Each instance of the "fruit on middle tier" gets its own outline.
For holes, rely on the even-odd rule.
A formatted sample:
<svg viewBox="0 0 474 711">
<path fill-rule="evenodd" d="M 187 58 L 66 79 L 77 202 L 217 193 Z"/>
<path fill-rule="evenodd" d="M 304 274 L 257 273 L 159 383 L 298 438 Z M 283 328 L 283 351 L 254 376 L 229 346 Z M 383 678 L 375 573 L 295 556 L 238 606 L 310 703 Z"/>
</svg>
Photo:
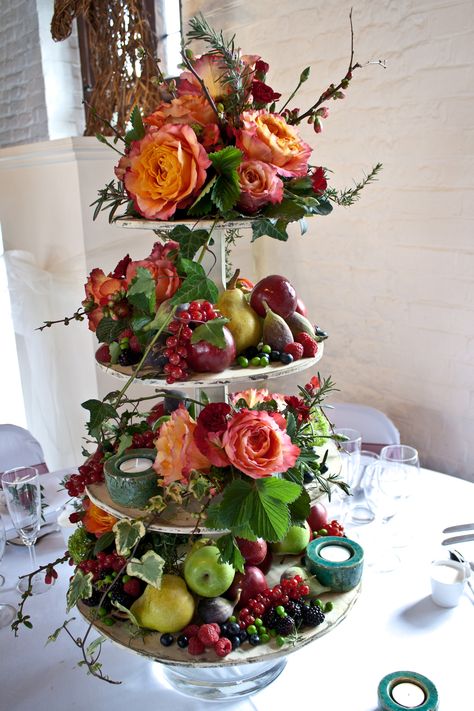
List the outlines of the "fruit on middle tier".
<svg viewBox="0 0 474 711">
<path fill-rule="evenodd" d="M 183 569 L 184 577 L 189 588 L 194 592 L 203 597 L 213 598 L 219 596 L 229 588 L 234 578 L 235 570 L 229 563 L 220 562 L 220 551 L 216 546 L 210 545 L 206 545 L 199 548 L 191 550 L 187 555 L 184 561 Z"/>
<path fill-rule="evenodd" d="M 236 356 L 236 350 L 234 338 L 228 328 L 223 327 L 223 331 L 226 343 L 225 348 L 220 348 L 204 340 L 194 343 L 189 343 L 187 347 L 187 363 L 194 372 L 211 372 L 216 373 L 221 372 L 230 366 Z"/>
<path fill-rule="evenodd" d="M 236 286 L 240 270 L 236 270 L 225 291 L 220 295 L 216 305 L 221 314 L 229 320 L 227 327 L 234 337 L 235 345 L 237 354 L 252 346 L 257 346 L 261 339 L 262 333 L 262 323 L 261 319 L 249 304 L 243 291 Z"/>
<path fill-rule="evenodd" d="M 295 311 L 297 304 L 297 297 L 295 288 L 292 285 L 285 277 L 278 275 L 269 275 L 258 282 L 253 288 L 250 299 L 250 304 L 257 314 L 263 317 L 265 316 L 265 302 L 269 308 L 281 317 L 286 318 Z"/>
<path fill-rule="evenodd" d="M 194 598 L 188 590 L 185 582 L 182 578 L 175 575 L 166 574 L 162 576 L 161 585 L 159 589 L 148 584 L 141 596 L 131 604 L 130 610 L 141 627 L 159 631 L 163 633 L 172 632 L 177 632 L 190 623 L 195 611 L 195 605 Z"/>
</svg>

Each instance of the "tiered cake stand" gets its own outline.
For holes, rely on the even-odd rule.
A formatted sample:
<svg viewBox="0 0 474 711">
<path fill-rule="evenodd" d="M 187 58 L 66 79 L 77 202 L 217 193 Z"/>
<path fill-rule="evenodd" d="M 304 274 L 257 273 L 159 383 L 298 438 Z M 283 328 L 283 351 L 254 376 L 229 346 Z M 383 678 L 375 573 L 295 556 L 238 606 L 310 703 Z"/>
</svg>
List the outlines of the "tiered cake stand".
<svg viewBox="0 0 474 711">
<path fill-rule="evenodd" d="M 211 700 L 222 700 L 241 697 L 255 693 L 273 681 L 284 669 L 287 655 L 328 633 L 344 619 L 357 599 L 361 585 L 346 593 L 327 592 L 320 595 L 323 601 L 332 600 L 333 608 L 322 624 L 315 628 L 299 632 L 294 642 L 279 648 L 274 640 L 256 647 L 245 644 L 223 658 L 218 658 L 212 650 L 196 658 L 176 645 L 165 647 L 160 643 L 160 632 L 146 631 L 138 636 L 128 621 L 119 621 L 112 627 L 108 627 L 95 618 L 93 610 L 80 602 L 79 611 L 102 635 L 123 648 L 163 664 L 168 680 L 178 691 L 196 697 Z M 267 380 L 313 368 L 322 356 L 323 348 L 321 342 L 317 357 L 310 359 L 304 359 L 285 366 L 272 364 L 263 368 L 231 368 L 219 374 L 195 374 L 192 380 L 174 384 L 173 389 L 192 390 L 197 398 L 202 388 L 212 401 L 224 401 L 228 395 L 228 387 L 243 381 L 255 381 L 264 386 Z M 153 520 L 149 529 L 161 532 L 211 537 L 223 534 L 199 524 L 192 512 L 175 507 L 170 507 Z M 112 501 L 104 483 L 87 486 L 87 494 L 97 506 L 119 518 L 136 518 L 146 515 L 145 511 L 122 507 Z M 214 265 L 209 268 L 210 276 L 221 289 L 225 288 L 224 233 L 230 227 L 242 227 L 241 223 L 222 223 L 213 229 L 213 251 L 216 258 Z M 288 567 L 302 564 L 299 556 L 275 556 L 273 564 L 266 577 L 270 587 L 278 583 L 282 572 Z M 137 220 L 129 220 L 118 223 L 121 227 L 153 229 L 163 233 L 171 231 L 177 223 L 155 223 Z M 98 366 L 118 378 L 129 378 L 132 372 L 131 368 Z M 145 370 L 143 381 L 151 387 L 165 390 L 169 387 L 164 379 L 148 378 Z M 213 223 L 199 223 L 200 227 L 210 228 Z M 337 457 L 333 457 L 333 466 L 337 466 Z M 314 490 L 313 499 L 319 495 Z"/>
</svg>

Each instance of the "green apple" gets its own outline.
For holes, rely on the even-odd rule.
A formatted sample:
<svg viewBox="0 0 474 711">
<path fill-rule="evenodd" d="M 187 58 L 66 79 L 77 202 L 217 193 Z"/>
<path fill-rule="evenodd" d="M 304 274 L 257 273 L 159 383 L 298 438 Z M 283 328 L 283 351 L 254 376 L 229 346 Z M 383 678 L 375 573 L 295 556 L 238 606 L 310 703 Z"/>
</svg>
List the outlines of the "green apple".
<svg viewBox="0 0 474 711">
<path fill-rule="evenodd" d="M 185 580 L 189 588 L 194 592 L 203 597 L 207 597 L 211 598 L 219 596 L 229 588 L 234 578 L 235 570 L 229 563 L 225 563 L 219 562 L 220 552 L 217 546 L 210 545 L 191 550 L 185 558 L 183 570 Z"/>
<path fill-rule="evenodd" d="M 272 551 L 279 554 L 301 554 L 306 548 L 311 538 L 312 533 L 309 524 L 305 521 L 304 526 L 290 526 L 285 538 L 278 542 L 271 545 Z"/>
<path fill-rule="evenodd" d="M 170 632 L 177 632 L 190 623 L 195 611 L 195 600 L 187 588 L 184 580 L 176 575 L 165 574 L 162 578 L 160 589 L 147 585 L 142 595 L 133 602 L 130 609 L 141 627 L 157 630 L 163 633 Z"/>
</svg>

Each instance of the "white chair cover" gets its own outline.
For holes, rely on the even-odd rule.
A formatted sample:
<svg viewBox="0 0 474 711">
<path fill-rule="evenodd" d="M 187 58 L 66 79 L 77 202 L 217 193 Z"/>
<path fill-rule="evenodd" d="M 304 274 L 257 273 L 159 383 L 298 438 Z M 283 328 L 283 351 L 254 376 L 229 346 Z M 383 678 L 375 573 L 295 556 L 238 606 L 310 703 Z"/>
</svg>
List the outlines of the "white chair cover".
<svg viewBox="0 0 474 711">
<path fill-rule="evenodd" d="M 400 444 L 400 434 L 397 428 L 390 418 L 383 412 L 375 408 L 361 404 L 351 403 L 334 403 L 331 408 L 325 408 L 326 415 L 336 428 L 353 428 L 359 431 L 362 436 L 362 448 L 378 452 L 383 446 L 391 444 Z"/>
<path fill-rule="evenodd" d="M 13 468 L 25 466 L 34 466 L 38 468 L 41 474 L 47 472 L 48 468 L 44 460 L 44 454 L 41 445 L 32 435 L 28 430 L 12 424 L 0 424 L 0 473 Z"/>
</svg>

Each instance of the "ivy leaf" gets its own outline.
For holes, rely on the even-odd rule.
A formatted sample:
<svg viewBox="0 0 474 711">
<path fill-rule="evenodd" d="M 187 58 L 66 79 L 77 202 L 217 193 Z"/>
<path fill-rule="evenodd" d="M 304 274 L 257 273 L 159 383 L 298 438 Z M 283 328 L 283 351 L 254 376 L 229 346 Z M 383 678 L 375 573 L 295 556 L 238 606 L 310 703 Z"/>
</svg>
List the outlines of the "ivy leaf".
<svg viewBox="0 0 474 711">
<path fill-rule="evenodd" d="M 65 630 L 68 624 L 76 620 L 74 619 L 77 619 L 73 617 L 68 620 L 67 620 L 58 628 L 50 635 L 49 635 L 47 639 L 46 644 L 57 641 L 57 639 L 61 631 Z"/>
<path fill-rule="evenodd" d="M 251 242 L 253 242 L 260 237 L 266 235 L 271 237 L 280 241 L 288 241 L 288 235 L 286 230 L 281 230 L 269 219 L 262 218 L 252 222 L 252 237 Z"/>
<path fill-rule="evenodd" d="M 304 207 L 293 200 L 286 198 L 279 203 L 273 205 L 269 205 L 265 210 L 265 217 L 282 218 L 289 221 L 296 221 L 304 217 L 308 213 Z"/>
<path fill-rule="evenodd" d="M 137 577 L 154 587 L 159 589 L 161 585 L 161 582 L 165 560 L 153 550 L 149 550 L 139 559 L 132 558 L 127 566 L 127 573 L 128 575 Z"/>
<path fill-rule="evenodd" d="M 183 258 L 192 259 L 200 248 L 206 243 L 209 237 L 209 232 L 204 229 L 190 230 L 186 225 L 181 225 L 174 228 L 169 235 L 171 239 L 177 241 L 180 245 L 180 254 Z"/>
<path fill-rule="evenodd" d="M 113 602 L 112 600 L 112 605 L 126 615 L 128 619 L 132 624 L 138 628 L 140 627 L 140 626 L 136 618 L 131 611 L 116 600 L 114 600 Z"/>
<path fill-rule="evenodd" d="M 85 402 L 80 405 L 85 409 L 90 411 L 90 418 L 87 427 L 88 433 L 95 438 L 99 438 L 101 433 L 101 425 L 107 420 L 111 418 L 118 418 L 117 410 L 111 405 L 98 400 L 92 399 Z"/>
<path fill-rule="evenodd" d="M 79 600 L 89 598 L 92 594 L 93 590 L 92 585 L 93 574 L 91 573 L 84 574 L 79 568 L 70 582 L 66 598 L 67 603 L 66 610 L 68 612 L 77 604 Z"/>
<path fill-rule="evenodd" d="M 131 446 L 133 441 L 133 437 L 131 434 L 125 433 L 120 436 L 119 441 L 119 445 L 118 449 L 116 453 L 117 456 L 121 455 L 125 450 Z"/>
<path fill-rule="evenodd" d="M 127 519 L 123 519 L 114 524 L 112 530 L 115 535 L 116 550 L 119 555 L 127 557 L 130 553 L 132 549 L 140 539 L 144 537 L 146 530 L 142 521 L 131 521 Z"/>
<path fill-rule="evenodd" d="M 156 283 L 148 269 L 139 266 L 137 270 L 137 275 L 132 281 L 131 285 L 128 289 L 127 294 L 128 301 L 139 310 L 147 314 L 155 315 L 156 306 Z"/>
<path fill-rule="evenodd" d="M 219 549 L 221 556 L 222 562 L 231 564 L 234 568 L 236 570 L 240 572 L 244 572 L 245 559 L 243 557 L 235 541 L 235 539 L 231 534 L 227 534 L 220 537 L 214 542 Z"/>
<path fill-rule="evenodd" d="M 226 318 L 217 318 L 204 323 L 196 328 L 193 332 L 191 339 L 192 344 L 202 341 L 206 341 L 220 349 L 224 349 L 226 346 L 226 341 L 223 329 L 225 324 L 230 321 Z"/>
<path fill-rule="evenodd" d="M 101 535 L 97 540 L 94 547 L 93 553 L 95 556 L 100 552 L 111 546 L 114 541 L 115 537 L 114 533 L 112 531 L 108 531 Z"/>
<path fill-rule="evenodd" d="M 114 341 L 114 342 L 110 343 L 109 346 L 110 359 L 111 364 L 117 364 L 118 362 L 119 357 L 121 353 L 121 349 L 119 343 Z"/>
<path fill-rule="evenodd" d="M 126 322 L 122 320 L 118 321 L 108 317 L 103 317 L 99 323 L 96 330 L 96 335 L 99 342 L 108 344 L 117 339 L 119 335 L 126 327 Z"/>
<path fill-rule="evenodd" d="M 185 279 L 180 288 L 176 291 L 171 300 L 172 304 L 176 305 L 196 300 L 207 300 L 214 304 L 217 300 L 218 296 L 218 287 L 209 279 L 205 275 L 204 269 L 201 266 L 202 272 L 193 274 Z"/>
<path fill-rule="evenodd" d="M 86 653 L 88 656 L 92 656 L 97 649 L 101 647 L 101 646 L 106 640 L 107 639 L 103 636 L 99 636 L 88 645 L 86 649 Z"/>
</svg>

